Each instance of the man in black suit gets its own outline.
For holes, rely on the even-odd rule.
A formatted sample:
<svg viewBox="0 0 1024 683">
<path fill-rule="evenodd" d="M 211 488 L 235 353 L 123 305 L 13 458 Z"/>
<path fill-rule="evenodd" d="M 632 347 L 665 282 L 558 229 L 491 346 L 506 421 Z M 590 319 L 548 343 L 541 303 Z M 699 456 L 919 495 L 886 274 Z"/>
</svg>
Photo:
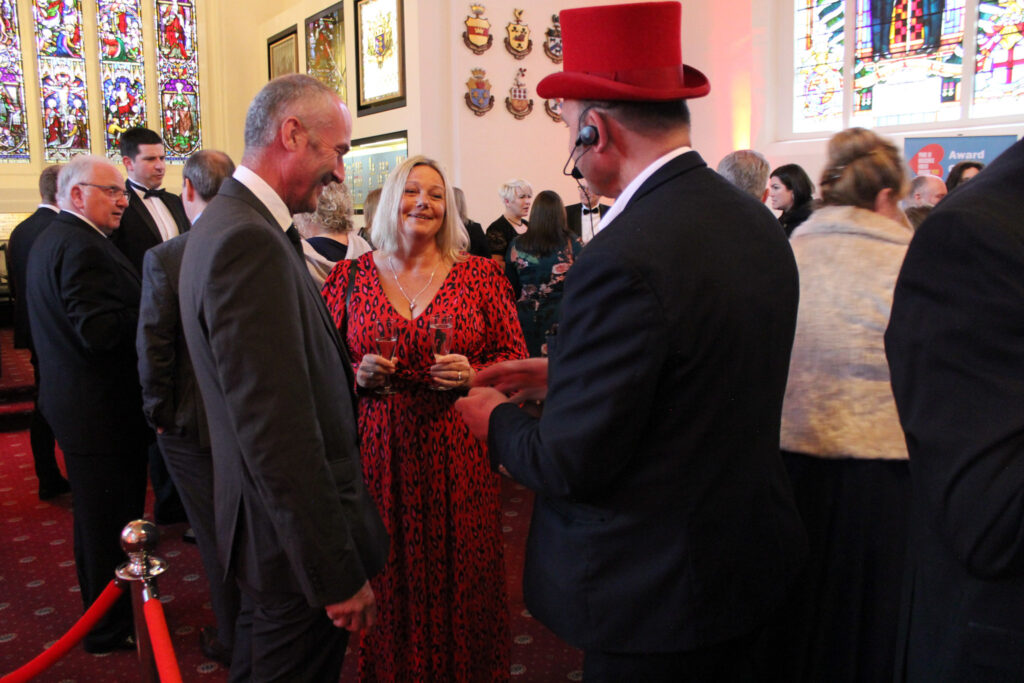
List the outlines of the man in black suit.
<svg viewBox="0 0 1024 683">
<path fill-rule="evenodd" d="M 1017 142 L 970 182 L 941 201 L 913 236 L 896 285 L 893 306 L 885 341 L 894 396 L 907 441 L 914 498 L 896 680 L 935 683 L 961 681 L 1024 681 L 1024 410 L 1024 281 L 1024 142 Z"/>
<path fill-rule="evenodd" d="M 568 9 L 560 14 L 566 69 L 539 82 L 538 95 L 565 98 L 562 112 L 575 144 L 570 158 L 597 194 L 616 198 L 603 228 L 581 253 L 566 280 L 558 335 L 549 339 L 549 358 L 498 364 L 479 373 L 479 387 L 458 404 L 473 432 L 488 439 L 491 464 L 537 492 L 524 576 L 525 601 L 532 613 L 568 642 L 584 649 L 584 681 L 754 681 L 753 641 L 780 602 L 806 554 L 806 542 L 779 453 L 780 416 L 796 319 L 798 284 L 793 254 L 769 211 L 722 179 L 690 148 L 688 99 L 706 94 L 710 86 L 702 73 L 681 63 L 679 2 Z M 514 401 L 545 398 L 542 416 L 535 419 Z M 634 37 L 642 30 L 646 37 L 648 66 L 638 65 Z"/>
<path fill-rule="evenodd" d="M 239 592 L 232 574 L 226 575 L 217 553 L 213 503 L 213 468 L 206 416 L 181 328 L 178 299 L 178 283 L 182 257 L 189 236 L 187 232 L 150 249 L 144 256 L 137 346 L 144 412 L 149 423 L 155 430 L 158 445 L 191 524 L 209 582 L 211 603 L 217 628 L 200 628 L 200 641 L 203 652 L 209 657 L 230 664 L 236 618 L 239 611 Z M 221 184 L 234 171 L 234 164 L 225 153 L 213 150 L 202 150 L 189 157 L 183 169 L 183 205 L 190 219 L 195 220 L 216 194 Z"/>
<path fill-rule="evenodd" d="M 128 201 L 121 174 L 111 163 L 100 157 L 78 156 L 60 171 L 58 197 L 61 212 L 37 239 L 29 256 L 26 287 L 32 336 L 38 356 L 40 372 L 39 404 L 63 451 L 73 494 L 74 551 L 83 604 L 90 606 L 114 576 L 114 569 L 125 560 L 118 541 L 124 524 L 142 515 L 145 495 L 146 450 L 150 433 L 143 418 L 134 344 L 140 292 L 139 274 L 108 238 L 116 230 Z M 132 627 L 130 602 L 126 594 L 86 636 L 84 644 L 88 652 L 106 652 L 129 644 Z"/>
<path fill-rule="evenodd" d="M 601 196 L 590 189 L 589 183 L 585 178 L 577 179 L 580 203 L 565 206 L 568 228 L 583 244 L 587 244 L 597 232 L 601 219 L 611 208 L 610 206 L 600 203 Z"/>
<path fill-rule="evenodd" d="M 314 79 L 300 74 L 274 79 L 253 99 L 246 118 L 244 159 L 195 224 L 184 253 L 180 281 L 182 324 L 209 420 L 214 467 L 214 499 L 218 547 L 222 563 L 236 573 L 245 601 L 253 603 L 249 641 L 242 633 L 249 624 L 245 614 L 240 615 L 232 668 L 249 654 L 252 680 L 337 680 L 349 632 L 370 627 L 376 618 L 376 603 L 368 579 L 384 566 L 388 545 L 383 523 L 363 485 L 354 408 L 352 364 L 301 256 L 301 241 L 289 215 L 314 210 L 323 185 L 344 179 L 343 156 L 350 147 L 351 115 L 335 93 Z"/>
<path fill-rule="evenodd" d="M 56 205 L 57 179 L 60 168 L 55 165 L 44 169 L 39 178 L 39 189 L 42 202 L 34 213 L 12 230 L 7 247 L 6 258 L 11 291 L 15 306 L 14 329 L 14 347 L 30 349 L 36 391 L 38 397 L 39 379 L 38 360 L 32 343 L 28 317 L 28 304 L 26 298 L 26 275 L 29 253 L 36 239 L 57 215 L 60 210 Z M 70 491 L 70 486 L 60 471 L 55 458 L 55 440 L 52 430 L 42 414 L 36 401 L 30 420 L 30 438 L 35 470 L 39 485 L 38 492 L 40 500 L 47 500 Z"/>
<path fill-rule="evenodd" d="M 119 139 L 119 147 L 128 177 L 129 205 L 112 240 L 141 273 L 144 253 L 152 247 L 187 231 L 191 226 L 179 197 L 160 188 L 165 176 L 165 148 L 162 140 L 156 132 L 143 127 L 135 127 L 124 132 Z M 158 447 L 154 441 L 148 454 L 150 477 L 154 492 L 154 517 L 157 524 L 171 524 L 186 521 L 186 515 L 181 500 Z"/>
</svg>

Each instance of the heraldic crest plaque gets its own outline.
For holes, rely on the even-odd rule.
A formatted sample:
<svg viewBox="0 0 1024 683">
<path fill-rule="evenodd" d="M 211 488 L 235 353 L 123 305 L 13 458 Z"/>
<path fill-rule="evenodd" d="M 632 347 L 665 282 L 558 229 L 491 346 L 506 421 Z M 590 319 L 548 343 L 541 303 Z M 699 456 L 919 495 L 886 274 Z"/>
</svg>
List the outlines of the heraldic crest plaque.
<svg viewBox="0 0 1024 683">
<path fill-rule="evenodd" d="M 533 100 L 528 98 L 528 91 L 525 82 L 522 80 L 526 72 L 526 68 L 519 68 L 515 77 L 513 85 L 509 91 L 509 95 L 505 101 L 507 110 L 518 120 L 522 120 L 532 112 L 533 106 Z"/>
<path fill-rule="evenodd" d="M 473 17 L 468 15 L 465 21 L 466 31 L 462 33 L 465 45 L 477 55 L 483 54 L 492 46 L 493 36 L 490 32 L 490 22 L 482 16 L 486 8 L 483 4 L 475 3 L 470 6 Z"/>
<path fill-rule="evenodd" d="M 520 60 L 526 57 L 532 50 L 533 41 L 530 37 L 530 30 L 528 26 L 522 22 L 522 16 L 525 10 L 521 9 L 513 9 L 515 21 L 507 24 L 506 29 L 508 35 L 505 38 L 504 43 L 507 51 L 514 57 Z"/>
<path fill-rule="evenodd" d="M 479 68 L 473 68 L 471 77 L 466 83 L 468 91 L 465 95 L 465 100 L 467 105 L 473 112 L 477 116 L 482 116 L 492 109 L 494 102 L 494 96 L 490 93 L 491 85 L 490 81 L 486 77 L 486 70 Z"/>
</svg>

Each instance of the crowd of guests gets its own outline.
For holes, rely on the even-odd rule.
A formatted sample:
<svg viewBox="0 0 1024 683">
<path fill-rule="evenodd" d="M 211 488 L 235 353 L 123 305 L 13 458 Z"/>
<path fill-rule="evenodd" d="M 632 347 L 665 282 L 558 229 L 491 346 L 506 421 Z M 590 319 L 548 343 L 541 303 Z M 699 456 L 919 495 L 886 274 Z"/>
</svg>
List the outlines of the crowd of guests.
<svg viewBox="0 0 1024 683">
<path fill-rule="evenodd" d="M 364 202 L 365 228 L 357 232 L 342 162 L 351 140 L 352 115 L 334 92 L 306 75 L 283 76 L 267 84 L 249 105 L 241 163 L 210 149 L 188 158 L 180 197 L 163 190 L 164 143 L 144 127 L 125 132 L 120 143 L 128 180 L 105 158 L 81 156 L 39 178 L 43 207 L 11 237 L 21 339 L 32 347 L 40 394 L 31 438 L 42 499 L 73 491 L 74 551 L 83 603 L 92 604 L 120 561 L 119 528 L 142 513 L 148 464 L 157 498 L 156 521 L 174 519 L 176 504 L 191 523 L 208 578 L 216 624 L 199 635 L 204 653 L 230 665 L 231 680 L 337 680 L 350 633 L 356 634 L 361 681 L 496 681 L 510 678 L 511 650 L 500 516 L 500 474 L 536 492 L 523 588 L 530 612 L 583 652 L 585 681 L 992 681 L 1020 679 L 1022 517 L 1020 287 L 1023 142 L 985 169 L 958 165 L 947 178 L 909 178 L 897 147 L 875 132 L 854 127 L 832 136 L 817 187 L 798 164 L 771 165 L 753 149 L 731 153 L 712 171 L 691 147 L 688 100 L 708 93 L 705 76 L 681 61 L 678 2 L 572 9 L 560 14 L 567 68 L 540 81 L 538 95 L 563 98 L 580 201 L 567 207 L 559 195 L 514 178 L 499 189 L 503 213 L 485 230 L 467 217 L 465 197 L 433 158 L 410 156 Z M 122 600 L 85 638 L 90 653 L 133 646 L 129 604 Z M 648 31 L 658 54 L 636 57 L 628 36 Z M 52 457 L 54 436 L 66 455 L 67 482 Z"/>
</svg>

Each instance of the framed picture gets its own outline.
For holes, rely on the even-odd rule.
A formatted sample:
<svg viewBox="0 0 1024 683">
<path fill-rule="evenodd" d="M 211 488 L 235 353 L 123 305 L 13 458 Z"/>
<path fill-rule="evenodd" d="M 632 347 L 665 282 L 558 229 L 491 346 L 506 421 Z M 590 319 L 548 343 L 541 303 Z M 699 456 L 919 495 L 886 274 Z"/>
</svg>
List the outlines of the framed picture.
<svg viewBox="0 0 1024 683">
<path fill-rule="evenodd" d="M 305 23 L 306 73 L 332 88 L 343 100 L 347 100 L 344 17 L 342 1 L 306 19 Z"/>
<path fill-rule="evenodd" d="M 271 80 L 279 76 L 298 72 L 298 45 L 297 24 L 277 34 L 268 39 L 268 73 Z"/>
<path fill-rule="evenodd" d="M 352 196 L 355 212 L 361 214 L 367 193 L 382 186 L 392 171 L 408 158 L 408 147 L 407 130 L 353 140 L 350 151 L 344 158 L 346 180 Z"/>
<path fill-rule="evenodd" d="M 404 56 L 403 0 L 355 0 L 357 82 L 358 92 L 357 115 L 362 116 L 404 106 L 406 102 Z"/>
</svg>

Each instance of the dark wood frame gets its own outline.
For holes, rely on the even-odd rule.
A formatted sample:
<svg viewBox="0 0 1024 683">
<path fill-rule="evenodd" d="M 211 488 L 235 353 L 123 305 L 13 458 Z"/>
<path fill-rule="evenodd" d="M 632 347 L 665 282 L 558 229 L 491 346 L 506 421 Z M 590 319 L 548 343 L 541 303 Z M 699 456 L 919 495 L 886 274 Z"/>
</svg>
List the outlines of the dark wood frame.
<svg viewBox="0 0 1024 683">
<path fill-rule="evenodd" d="M 355 32 L 357 89 L 356 95 L 357 105 L 357 116 L 363 116 L 406 106 L 405 54 L 404 31 L 404 13 L 403 0 L 353 0 Z M 363 96 L 363 62 L 362 21 L 361 6 L 371 2 L 394 2 L 396 7 L 395 38 L 398 49 L 398 92 L 372 100 L 365 100 Z"/>
<path fill-rule="evenodd" d="M 339 95 L 343 100 L 347 100 L 347 60 L 345 52 L 347 47 L 345 32 L 344 0 L 342 0 L 305 19 L 304 28 L 306 55 L 306 75 L 313 75 L 309 73 L 310 65 L 308 50 L 310 49 L 311 41 L 309 30 L 311 24 L 324 17 L 330 15 L 337 14 L 339 27 L 341 34 L 341 46 L 340 63 L 342 80 Z"/>
<path fill-rule="evenodd" d="M 299 68 L 298 45 L 298 36 L 297 25 L 292 25 L 291 27 L 271 36 L 267 41 L 268 77 L 271 80 L 277 76 L 286 75 L 286 72 L 274 74 L 273 65 L 274 61 L 273 56 L 275 51 L 281 49 L 287 49 L 288 40 L 291 39 L 295 70 L 287 73 L 298 73 Z"/>
</svg>

